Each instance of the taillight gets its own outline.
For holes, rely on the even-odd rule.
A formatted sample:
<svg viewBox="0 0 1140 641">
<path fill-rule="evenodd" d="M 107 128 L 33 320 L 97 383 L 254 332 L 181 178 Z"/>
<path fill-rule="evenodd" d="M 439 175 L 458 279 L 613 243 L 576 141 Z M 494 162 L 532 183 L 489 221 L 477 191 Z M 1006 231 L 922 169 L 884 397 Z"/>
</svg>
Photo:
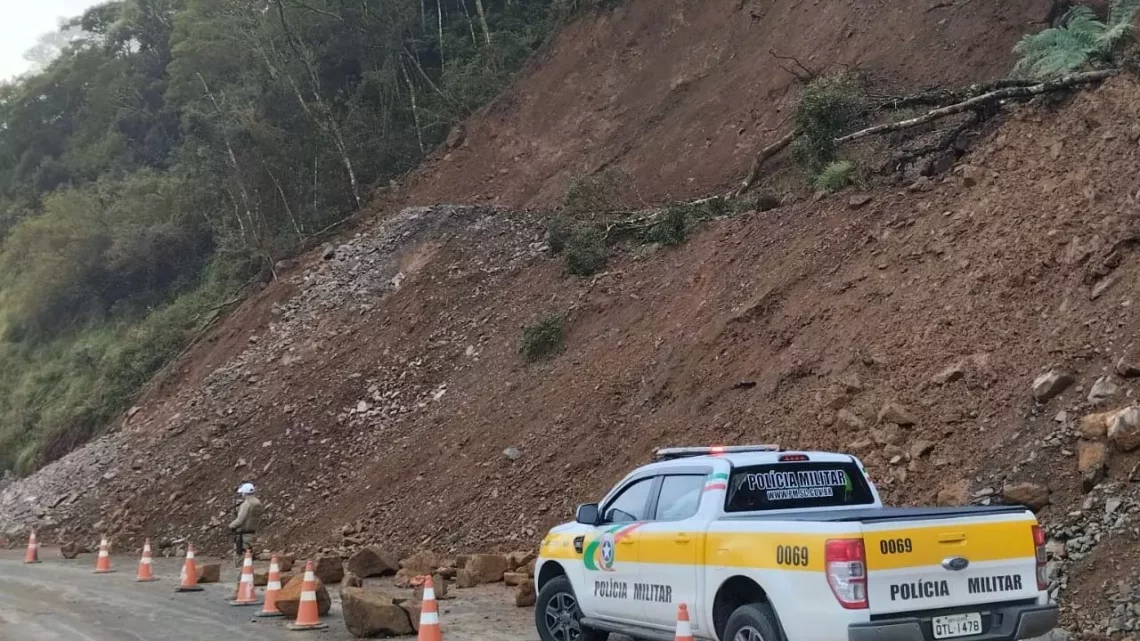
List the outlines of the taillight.
<svg viewBox="0 0 1140 641">
<path fill-rule="evenodd" d="M 825 545 L 825 564 L 828 583 L 835 597 L 843 609 L 868 609 L 866 557 L 863 539 L 838 539 L 827 541 Z"/>
<path fill-rule="evenodd" d="M 1037 586 L 1039 591 L 1044 591 L 1048 589 L 1048 580 L 1046 567 L 1047 563 L 1046 540 L 1045 534 L 1042 528 L 1035 524 L 1032 528 L 1032 535 L 1035 548 L 1036 574 Z"/>
</svg>

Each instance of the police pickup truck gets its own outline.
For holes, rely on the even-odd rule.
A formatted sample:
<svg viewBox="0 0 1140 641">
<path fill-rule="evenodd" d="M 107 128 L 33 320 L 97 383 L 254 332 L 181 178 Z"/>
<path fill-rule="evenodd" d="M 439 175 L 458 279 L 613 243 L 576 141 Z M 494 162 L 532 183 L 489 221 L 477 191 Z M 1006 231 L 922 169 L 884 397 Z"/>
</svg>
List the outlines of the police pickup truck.
<svg viewBox="0 0 1140 641">
<path fill-rule="evenodd" d="M 1019 506 L 944 508 L 885 508 L 859 459 L 846 454 L 784 451 L 775 446 L 659 449 L 655 462 L 631 472 L 598 503 L 579 506 L 575 522 L 555 527 L 544 539 L 536 569 L 536 624 L 542 641 L 604 641 L 612 632 L 640 639 L 673 640 L 679 604 L 688 605 L 694 638 L 727 641 L 924 641 L 946 639 L 989 641 L 1034 638 L 1055 628 L 1059 610 L 1048 601 L 1043 533 L 1031 511 Z"/>
</svg>

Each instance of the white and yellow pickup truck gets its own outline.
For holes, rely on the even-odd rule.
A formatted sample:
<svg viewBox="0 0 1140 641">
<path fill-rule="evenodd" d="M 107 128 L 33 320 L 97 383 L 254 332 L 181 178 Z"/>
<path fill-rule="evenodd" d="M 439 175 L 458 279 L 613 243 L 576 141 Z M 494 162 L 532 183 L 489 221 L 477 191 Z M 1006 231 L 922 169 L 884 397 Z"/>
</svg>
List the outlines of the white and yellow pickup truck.
<svg viewBox="0 0 1140 641">
<path fill-rule="evenodd" d="M 845 454 L 783 451 L 774 446 L 659 449 L 656 462 L 633 471 L 599 502 L 578 507 L 576 522 L 555 527 L 544 539 L 536 569 L 536 624 L 542 641 L 603 641 L 613 632 L 639 639 L 673 640 L 679 604 L 688 605 L 694 637 L 724 641 L 927 641 L 943 639 L 982 641 L 1025 639 L 1045 635 L 1057 625 L 1058 609 L 1048 601 L 1043 533 L 1031 511 L 1017 506 L 962 508 L 885 508 L 859 459 Z"/>
</svg>

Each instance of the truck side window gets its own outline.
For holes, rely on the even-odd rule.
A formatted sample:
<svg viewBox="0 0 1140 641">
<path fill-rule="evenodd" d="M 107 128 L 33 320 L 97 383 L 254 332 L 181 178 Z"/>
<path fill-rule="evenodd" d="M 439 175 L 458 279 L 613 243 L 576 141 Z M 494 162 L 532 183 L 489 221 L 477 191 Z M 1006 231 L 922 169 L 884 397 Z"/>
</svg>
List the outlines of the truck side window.
<svg viewBox="0 0 1140 641">
<path fill-rule="evenodd" d="M 638 481 L 627 487 L 612 501 L 606 506 L 604 514 L 604 521 L 610 523 L 620 523 L 647 520 L 647 503 L 653 484 L 654 478 L 646 478 Z"/>
<path fill-rule="evenodd" d="M 656 508 L 655 520 L 668 521 L 684 520 L 691 517 L 697 513 L 706 477 L 702 475 L 668 475 L 663 478 L 659 497 Z"/>
</svg>

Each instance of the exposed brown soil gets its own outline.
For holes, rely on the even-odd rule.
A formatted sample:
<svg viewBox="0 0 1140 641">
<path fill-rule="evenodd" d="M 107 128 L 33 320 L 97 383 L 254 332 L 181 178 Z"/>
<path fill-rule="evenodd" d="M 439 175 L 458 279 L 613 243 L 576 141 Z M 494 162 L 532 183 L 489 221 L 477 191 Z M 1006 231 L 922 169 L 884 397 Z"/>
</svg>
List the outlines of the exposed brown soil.
<svg viewBox="0 0 1140 641">
<path fill-rule="evenodd" d="M 403 275 L 398 287 L 346 297 L 341 307 L 302 309 L 307 335 L 274 353 L 289 302 L 334 267 L 316 253 L 233 314 L 148 397 L 130 423 L 130 449 L 111 465 L 115 474 L 73 501 L 67 536 L 109 527 L 131 537 L 193 538 L 218 551 L 227 544 L 221 525 L 237 482 L 251 477 L 271 503 L 268 543 L 291 548 L 341 544 L 342 525 L 362 522 L 347 544 L 379 540 L 410 550 L 526 547 L 662 444 L 780 442 L 792 448 L 856 450 L 893 504 L 931 503 L 942 486 L 966 478 L 975 490 L 1021 480 L 1043 481 L 1054 491 L 1042 520 L 1063 523 L 1083 502 L 1069 425 L 1089 410 L 1084 394 L 1139 335 L 1140 249 L 1126 240 L 1139 234 L 1140 86 L 1124 77 L 1075 98 L 1015 108 L 951 173 L 911 189 L 886 185 L 869 190 L 870 204 L 852 208 L 848 194 L 709 223 L 681 248 L 615 252 L 608 271 L 588 280 L 571 278 L 541 248 L 543 221 L 530 214 L 499 213 L 453 221 L 426 234 L 410 235 L 386 268 Z M 740 178 L 756 146 L 778 129 L 796 88 L 766 53 L 771 48 L 819 66 L 858 62 L 903 86 L 988 79 L 1008 70 L 1010 44 L 1047 12 L 1047 2 L 832 3 L 774 2 L 635 2 L 570 28 L 504 100 L 472 121 L 466 143 L 413 177 L 408 198 L 419 202 L 492 200 L 518 207 L 553 203 L 572 174 L 614 164 L 626 169 L 647 201 L 703 193 Z M 518 356 L 521 328 L 548 313 L 569 313 L 565 352 L 530 366 Z M 1105 565 L 1099 549 L 1075 570 L 1065 602 L 1082 605 L 1080 621 L 1105 617 L 1097 592 Z M 1028 393 L 1034 377 L 1052 367 L 1071 370 L 1078 383 L 1041 407 Z M 918 422 L 903 430 L 878 423 L 878 411 L 891 400 L 909 408 Z M 1113 453 L 1108 476 L 1134 501 L 1127 479 L 1136 456 Z M 961 379 L 939 385 L 932 377 L 962 359 L 972 359 Z M 1115 408 L 1134 401 L 1140 388 L 1135 379 L 1119 379 Z M 394 407 L 391 416 L 355 419 L 360 401 Z M 841 408 L 865 422 L 862 428 L 843 425 Z M 932 453 L 910 455 L 917 441 L 933 443 Z M 1135 550 L 1134 541 L 1114 540 L 1108 549 Z"/>
</svg>

